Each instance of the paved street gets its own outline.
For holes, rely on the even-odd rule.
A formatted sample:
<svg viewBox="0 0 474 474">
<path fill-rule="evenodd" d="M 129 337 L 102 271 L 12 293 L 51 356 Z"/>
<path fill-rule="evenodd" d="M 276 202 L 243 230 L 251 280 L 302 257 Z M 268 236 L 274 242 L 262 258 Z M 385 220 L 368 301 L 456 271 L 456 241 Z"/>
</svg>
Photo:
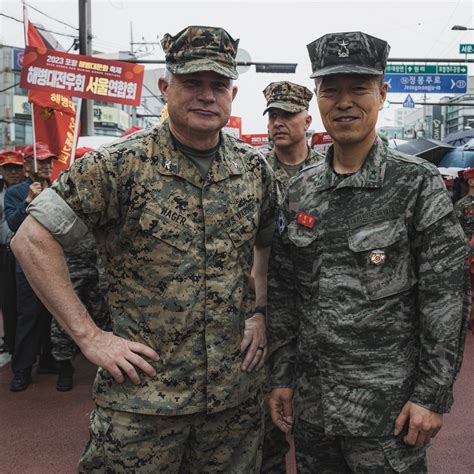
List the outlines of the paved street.
<svg viewBox="0 0 474 474">
<path fill-rule="evenodd" d="M 15 473 L 34 474 L 74 473 L 76 464 L 87 438 L 88 415 L 93 405 L 90 399 L 91 385 L 96 370 L 83 358 L 79 356 L 75 362 L 76 371 L 74 388 L 71 392 L 61 393 L 55 390 L 56 375 L 34 375 L 32 384 L 26 392 L 15 393 L 9 392 L 10 368 L 8 363 L 0 368 L 0 473 L 5 474 Z M 474 336 L 469 333 L 467 341 L 465 358 L 461 374 L 456 387 L 455 394 L 456 402 L 452 413 L 445 418 L 445 426 L 434 442 L 429 455 L 430 473 L 443 474 L 474 474 Z"/>
</svg>

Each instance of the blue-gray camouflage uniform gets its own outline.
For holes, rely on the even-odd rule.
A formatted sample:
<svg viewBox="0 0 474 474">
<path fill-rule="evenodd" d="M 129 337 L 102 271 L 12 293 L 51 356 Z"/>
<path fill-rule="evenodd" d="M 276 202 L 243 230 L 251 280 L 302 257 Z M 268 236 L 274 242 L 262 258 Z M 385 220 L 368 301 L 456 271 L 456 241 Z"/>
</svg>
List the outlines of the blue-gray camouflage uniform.
<svg viewBox="0 0 474 474">
<path fill-rule="evenodd" d="M 74 290 L 87 309 L 97 326 L 104 330 L 110 330 L 111 326 L 110 319 L 110 313 L 107 301 L 107 287 L 103 267 L 98 256 L 94 235 L 89 231 L 74 247 L 65 250 L 65 255 L 71 280 Z M 71 360 L 78 349 L 74 342 L 57 321 L 53 318 L 51 328 L 52 355 L 56 361 Z"/>
<path fill-rule="evenodd" d="M 451 408 L 453 384 L 461 365 L 470 303 L 466 262 L 468 251 L 465 238 L 437 169 L 429 162 L 388 149 L 378 138 L 359 172 L 346 177 L 336 175 L 332 168 L 333 150 L 331 146 L 325 161 L 306 168 L 290 181 L 288 193 L 279 217 L 269 265 L 268 292 L 268 330 L 272 387 L 294 389 L 295 431 L 297 455 L 313 457 L 307 464 L 319 465 L 327 452 L 324 444 L 315 445 L 315 439 L 341 438 L 348 446 L 345 460 L 354 472 L 371 472 L 369 458 L 374 456 L 374 445 L 381 447 L 376 453 L 385 455 L 386 472 L 416 472 L 425 470 L 425 449 L 409 447 L 393 435 L 395 420 L 406 402 L 411 401 L 437 413 L 446 413 Z M 360 440 L 355 454 L 347 455 L 354 440 Z"/>
</svg>

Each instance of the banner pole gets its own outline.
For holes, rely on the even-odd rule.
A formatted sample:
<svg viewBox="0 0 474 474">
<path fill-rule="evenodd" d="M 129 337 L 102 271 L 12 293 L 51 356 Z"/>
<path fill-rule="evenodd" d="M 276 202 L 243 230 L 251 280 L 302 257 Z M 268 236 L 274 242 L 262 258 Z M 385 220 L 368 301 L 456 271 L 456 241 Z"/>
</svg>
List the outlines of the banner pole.
<svg viewBox="0 0 474 474">
<path fill-rule="evenodd" d="M 79 126 L 81 110 L 82 106 L 82 98 L 79 98 L 77 103 L 76 110 L 73 139 L 73 146 L 71 152 L 70 162 L 70 166 L 74 163 L 75 159 L 75 155 L 77 147 L 78 135 Z"/>
<path fill-rule="evenodd" d="M 32 129 L 33 147 L 34 169 L 34 174 L 36 177 L 38 171 L 37 162 L 36 138 L 35 128 L 34 113 L 34 104 L 30 101 L 31 107 L 31 115 Z M 29 23 L 28 12 L 26 4 L 26 0 L 23 0 L 23 10 L 24 28 L 24 32 L 25 46 L 28 46 L 28 29 Z"/>
</svg>

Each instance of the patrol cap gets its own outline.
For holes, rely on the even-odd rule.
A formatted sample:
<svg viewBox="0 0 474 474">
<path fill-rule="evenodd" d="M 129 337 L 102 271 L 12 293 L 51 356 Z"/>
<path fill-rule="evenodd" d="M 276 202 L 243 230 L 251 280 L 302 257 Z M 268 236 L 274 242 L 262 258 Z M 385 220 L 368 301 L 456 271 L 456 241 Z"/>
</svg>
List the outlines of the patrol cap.
<svg viewBox="0 0 474 474">
<path fill-rule="evenodd" d="M 329 33 L 319 38 L 307 45 L 313 73 L 310 77 L 313 78 L 334 74 L 354 74 L 383 75 L 390 49 L 390 47 L 387 42 L 362 32 L 342 32 L 338 33 Z"/>
<path fill-rule="evenodd" d="M 288 112 L 296 113 L 309 108 L 309 103 L 312 98 L 313 94 L 309 89 L 304 86 L 287 81 L 280 82 L 272 82 L 262 91 L 267 101 L 267 106 L 263 113 L 263 115 L 271 108 L 276 108 L 284 110 Z"/>
<path fill-rule="evenodd" d="M 213 71 L 225 77 L 232 79 L 238 78 L 235 59 L 237 52 L 239 40 L 234 40 L 223 28 L 206 26 L 194 26 L 189 26 L 173 36 L 165 34 L 161 42 L 165 57 L 167 69 L 174 74 L 185 74 L 197 72 Z"/>
<path fill-rule="evenodd" d="M 3 166 L 9 164 L 17 165 L 22 166 L 24 165 L 24 158 L 21 152 L 16 151 L 12 150 L 4 150 L 0 151 L 0 166 Z"/>
<path fill-rule="evenodd" d="M 474 168 L 470 168 L 463 171 L 463 178 L 466 180 L 473 178 L 474 178 Z"/>
<path fill-rule="evenodd" d="M 49 149 L 48 145 L 42 142 L 36 142 L 36 159 L 40 161 L 45 160 L 51 158 L 57 159 L 57 156 Z M 34 156 L 34 149 L 33 144 L 29 144 L 31 145 L 26 146 L 23 152 L 25 158 L 32 157 Z"/>
</svg>

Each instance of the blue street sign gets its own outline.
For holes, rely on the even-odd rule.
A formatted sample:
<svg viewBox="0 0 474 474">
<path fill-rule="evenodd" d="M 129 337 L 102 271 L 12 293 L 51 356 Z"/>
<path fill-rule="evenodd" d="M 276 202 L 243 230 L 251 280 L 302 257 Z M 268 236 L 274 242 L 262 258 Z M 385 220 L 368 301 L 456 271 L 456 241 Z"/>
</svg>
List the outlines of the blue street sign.
<svg viewBox="0 0 474 474">
<path fill-rule="evenodd" d="M 21 71 L 23 59 L 23 55 L 24 49 L 22 48 L 12 48 L 12 69 L 15 71 Z"/>
<path fill-rule="evenodd" d="M 467 89 L 467 75 L 437 74 L 385 74 L 385 80 L 389 85 L 388 92 L 395 93 L 466 93 Z"/>
<path fill-rule="evenodd" d="M 403 103 L 403 107 L 406 108 L 415 108 L 415 103 L 413 99 L 409 93 Z"/>
</svg>

